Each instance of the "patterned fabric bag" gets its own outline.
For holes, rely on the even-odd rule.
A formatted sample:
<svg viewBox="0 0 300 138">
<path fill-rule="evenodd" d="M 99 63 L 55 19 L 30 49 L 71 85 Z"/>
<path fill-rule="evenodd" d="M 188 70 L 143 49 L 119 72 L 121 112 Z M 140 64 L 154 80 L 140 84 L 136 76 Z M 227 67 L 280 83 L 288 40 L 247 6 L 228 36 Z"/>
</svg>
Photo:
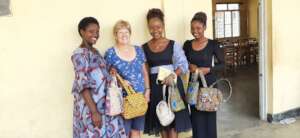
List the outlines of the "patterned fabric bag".
<svg viewBox="0 0 300 138">
<path fill-rule="evenodd" d="M 163 126 L 167 126 L 172 123 L 175 117 L 175 116 L 171 109 L 170 104 L 170 94 L 169 92 L 168 100 L 166 100 L 165 92 L 166 90 L 166 85 L 163 85 L 163 100 L 158 103 L 156 107 L 156 113 L 161 125 Z"/>
<path fill-rule="evenodd" d="M 196 105 L 197 101 L 197 97 L 199 88 L 199 85 L 198 76 L 199 74 L 197 69 L 196 72 L 191 74 L 191 79 L 188 84 L 186 96 L 186 100 L 188 104 L 192 105 Z"/>
<path fill-rule="evenodd" d="M 185 105 L 183 100 L 182 99 L 176 84 L 175 85 L 175 81 L 173 84 L 168 87 L 168 89 L 170 100 L 170 105 L 173 112 L 177 112 L 182 110 L 185 109 Z"/>
<path fill-rule="evenodd" d="M 118 115 L 122 113 L 123 105 L 123 101 L 122 88 L 118 87 L 116 77 L 113 77 L 113 78 L 112 82 L 111 82 L 107 92 L 105 105 L 106 107 L 106 111 L 105 109 L 106 114 L 110 116 L 114 116 Z"/>
<path fill-rule="evenodd" d="M 130 119 L 141 116 L 145 115 L 146 112 L 148 108 L 148 104 L 143 94 L 139 93 L 136 93 L 132 87 L 126 83 L 124 81 L 122 77 L 118 74 L 117 73 L 117 78 L 119 81 L 124 90 L 126 91 L 127 95 L 124 99 L 124 110 L 123 114 L 122 114 L 125 119 Z"/>
<path fill-rule="evenodd" d="M 231 85 L 229 81 L 226 79 L 221 79 L 212 84 L 210 87 L 207 87 L 207 84 L 204 76 L 202 72 L 200 70 L 199 74 L 200 74 L 202 85 L 203 83 L 203 88 L 200 89 L 198 94 L 197 99 L 196 109 L 200 111 L 204 111 L 211 112 L 217 111 L 221 103 L 224 102 L 228 101 L 231 95 L 232 91 Z M 223 101 L 223 97 L 222 93 L 219 89 L 215 88 L 213 88 L 218 82 L 222 82 L 220 81 L 226 81 L 230 91 L 230 95 L 225 99 L 228 99 Z"/>
</svg>

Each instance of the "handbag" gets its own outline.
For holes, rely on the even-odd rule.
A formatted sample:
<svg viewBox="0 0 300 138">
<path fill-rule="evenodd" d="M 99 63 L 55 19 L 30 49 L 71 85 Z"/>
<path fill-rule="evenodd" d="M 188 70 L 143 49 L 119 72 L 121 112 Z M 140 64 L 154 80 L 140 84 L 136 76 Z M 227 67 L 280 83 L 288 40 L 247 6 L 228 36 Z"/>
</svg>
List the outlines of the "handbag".
<svg viewBox="0 0 300 138">
<path fill-rule="evenodd" d="M 158 81 L 164 81 L 165 78 L 172 74 L 174 74 L 174 72 L 168 69 L 163 67 L 159 67 L 158 71 L 157 80 L 156 78 L 156 83 L 159 84 Z M 177 78 L 175 78 L 175 84 L 177 82 Z M 177 76 L 176 74 L 175 76 Z"/>
<path fill-rule="evenodd" d="M 106 108 L 105 113 L 110 116 L 114 116 L 118 115 L 122 113 L 123 105 L 123 101 L 122 88 L 118 87 L 116 77 L 113 77 L 113 78 L 108 88 L 105 104 Z"/>
<path fill-rule="evenodd" d="M 166 100 L 165 92 L 166 90 L 166 85 L 163 85 L 163 100 L 162 100 L 157 104 L 156 109 L 156 113 L 160 123 L 163 126 L 167 126 L 172 123 L 175 118 L 175 114 L 172 111 L 170 107 L 170 94 L 169 92 L 168 100 Z"/>
<path fill-rule="evenodd" d="M 200 74 L 201 81 L 203 85 L 203 88 L 200 88 L 200 90 L 198 92 L 196 108 L 197 110 L 202 111 L 212 112 L 217 111 L 221 103 L 227 101 L 230 97 L 232 92 L 232 88 L 230 84 L 229 80 L 225 79 L 220 79 L 213 83 L 211 86 L 207 87 L 207 84 L 204 76 L 202 72 L 200 70 L 199 74 Z M 215 88 L 212 88 L 220 81 L 227 81 L 229 85 L 230 90 L 230 94 L 223 102 L 223 97 L 222 93 L 219 89 Z"/>
<path fill-rule="evenodd" d="M 124 107 L 124 111 L 122 114 L 125 119 L 130 119 L 141 116 L 145 115 L 146 112 L 148 108 L 148 104 L 143 94 L 135 92 L 133 88 L 131 86 L 124 82 L 123 78 L 118 74 L 116 76 L 120 83 L 123 88 L 127 94 L 127 95 L 124 99 L 124 104 L 123 109 Z"/>
<path fill-rule="evenodd" d="M 199 88 L 199 83 L 198 78 L 199 74 L 197 69 L 195 72 L 191 74 L 191 79 L 188 84 L 186 96 L 186 100 L 188 104 L 192 105 L 196 105 L 197 101 L 197 97 Z"/>
<path fill-rule="evenodd" d="M 170 99 L 170 103 L 171 109 L 173 112 L 177 112 L 185 109 L 185 105 L 183 100 L 182 99 L 176 84 L 174 83 L 168 87 L 168 90 Z"/>
</svg>

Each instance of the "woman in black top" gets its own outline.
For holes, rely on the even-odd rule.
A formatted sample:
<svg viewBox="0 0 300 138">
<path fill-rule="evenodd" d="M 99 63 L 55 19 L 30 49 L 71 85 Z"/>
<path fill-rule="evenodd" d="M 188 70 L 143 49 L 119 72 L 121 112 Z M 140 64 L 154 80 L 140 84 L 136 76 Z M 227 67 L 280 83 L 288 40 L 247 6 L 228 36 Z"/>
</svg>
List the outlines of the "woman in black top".
<svg viewBox="0 0 300 138">
<path fill-rule="evenodd" d="M 189 63 L 189 69 L 191 73 L 196 72 L 194 71 L 198 70 L 202 71 L 205 76 L 208 85 L 210 85 L 216 81 L 216 76 L 213 71 L 220 70 L 224 67 L 224 55 L 222 49 L 218 45 L 216 41 L 208 39 L 204 36 L 204 32 L 206 28 L 206 23 L 207 17 L 204 12 L 198 12 L 193 16 L 191 23 L 191 32 L 195 39 L 186 41 L 183 48 L 186 56 Z M 193 130 L 193 138 L 217 138 L 216 112 L 210 112 L 200 111 L 196 110 L 195 106 L 191 105 L 191 118 Z M 217 59 L 218 63 L 213 68 L 212 64 L 214 55 Z M 201 88 L 202 87 L 200 78 L 199 80 Z"/>
<path fill-rule="evenodd" d="M 178 76 L 188 71 L 188 63 L 184 54 L 184 52 L 177 42 L 165 38 L 163 34 L 164 30 L 164 20 L 162 11 L 159 9 L 150 9 L 147 15 L 148 26 L 152 39 L 143 45 L 143 47 L 147 61 L 150 71 L 150 90 L 151 88 L 149 107 L 147 113 L 146 112 L 145 128 L 144 132 L 148 134 L 154 134 L 158 135 L 161 131 L 162 138 L 178 138 L 177 133 L 180 132 L 191 130 L 191 124 L 187 104 L 185 109 L 177 112 L 175 112 L 175 119 L 168 127 L 163 127 L 160 123 L 156 114 L 156 107 L 159 102 L 163 99 L 162 88 L 163 84 L 169 85 L 168 81 L 164 81 L 161 83 L 157 83 L 156 81 L 159 67 L 163 67 L 173 71 Z M 182 100 L 184 96 L 184 90 L 182 81 L 179 76 L 177 78 L 177 86 L 179 90 Z M 175 79 L 175 75 L 171 75 L 166 78 Z"/>
</svg>

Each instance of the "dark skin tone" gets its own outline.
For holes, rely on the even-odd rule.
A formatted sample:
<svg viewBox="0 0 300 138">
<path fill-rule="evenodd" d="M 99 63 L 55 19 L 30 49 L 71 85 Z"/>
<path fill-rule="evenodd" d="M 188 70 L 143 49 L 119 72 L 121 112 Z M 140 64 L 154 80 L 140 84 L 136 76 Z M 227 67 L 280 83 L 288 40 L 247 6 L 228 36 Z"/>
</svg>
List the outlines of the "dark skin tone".
<svg viewBox="0 0 300 138">
<path fill-rule="evenodd" d="M 164 51 L 167 47 L 170 40 L 164 37 L 163 33 L 164 31 L 164 25 L 163 21 L 158 18 L 153 18 L 148 21 L 148 27 L 150 34 L 152 37 L 152 38 L 148 43 L 149 46 L 151 51 L 154 52 L 160 52 Z M 162 138 L 177 138 L 178 136 L 176 131 L 173 127 L 171 130 L 167 131 L 162 131 L 161 134 Z M 176 75 L 179 76 L 182 72 L 183 71 L 179 68 L 178 67 L 175 71 Z M 166 80 L 162 82 L 165 84 L 170 86 L 169 81 Z M 174 79 L 175 79 L 175 76 L 170 76 Z"/>
<path fill-rule="evenodd" d="M 92 47 L 95 44 L 99 37 L 99 26 L 96 24 L 89 24 L 85 29 L 81 29 L 80 32 L 82 38 L 82 42 L 80 46 L 80 47 L 85 48 L 91 49 L 94 52 L 96 52 L 96 49 Z M 81 95 L 83 98 L 91 113 L 91 116 L 93 124 L 95 127 L 99 127 L 99 129 L 102 125 L 101 115 L 97 109 L 96 103 L 93 101 L 91 91 L 90 89 L 84 89 L 81 93 Z"/>
<path fill-rule="evenodd" d="M 191 32 L 195 39 L 192 42 L 192 49 L 196 51 L 200 51 L 204 49 L 207 46 L 208 40 L 205 36 L 204 33 L 206 29 L 206 27 L 202 22 L 198 21 L 193 21 L 191 24 Z M 196 70 L 200 71 L 205 75 L 209 73 L 210 72 L 210 68 L 206 67 L 198 67 L 198 66 L 193 64 L 189 64 L 189 69 L 191 73 L 195 72 Z"/>
<path fill-rule="evenodd" d="M 152 37 L 152 38 L 148 43 L 150 50 L 155 53 L 164 51 L 167 47 L 170 40 L 164 37 L 163 32 L 164 34 L 164 23 L 158 18 L 153 18 L 148 21 L 148 27 L 150 34 Z M 179 68 L 178 67 L 175 71 L 175 74 L 179 77 L 182 72 L 183 71 Z M 168 83 L 170 82 L 165 80 L 163 83 L 164 84 L 171 85 Z M 175 79 L 175 76 L 172 76 L 173 79 Z"/>
</svg>

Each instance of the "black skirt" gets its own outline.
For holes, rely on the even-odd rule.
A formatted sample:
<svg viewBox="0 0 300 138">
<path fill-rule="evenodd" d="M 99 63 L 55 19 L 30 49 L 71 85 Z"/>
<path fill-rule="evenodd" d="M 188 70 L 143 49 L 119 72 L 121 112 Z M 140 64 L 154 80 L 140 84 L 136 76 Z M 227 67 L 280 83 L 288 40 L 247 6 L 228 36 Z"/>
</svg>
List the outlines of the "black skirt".
<svg viewBox="0 0 300 138">
<path fill-rule="evenodd" d="M 217 138 L 217 121 L 216 116 L 217 116 L 216 112 L 211 112 L 199 111 L 193 106 L 191 106 L 191 118 L 193 129 L 193 138 Z"/>
<path fill-rule="evenodd" d="M 150 77 L 150 82 L 151 92 L 149 106 L 148 110 L 146 114 L 145 126 L 144 133 L 151 135 L 153 134 L 157 135 L 163 130 L 168 130 L 174 127 L 177 132 L 181 132 L 188 131 L 192 129 L 189 112 L 188 110 L 188 106 L 186 102 L 185 103 L 186 108 L 184 110 L 177 112 L 175 112 L 175 118 L 173 122 L 168 126 L 164 127 L 160 124 L 159 120 L 156 114 L 156 107 L 159 102 L 164 99 L 163 98 L 162 89 L 162 85 L 160 84 L 156 84 L 156 82 L 157 74 L 151 74 Z M 185 94 L 184 91 L 183 83 L 180 77 L 178 77 L 177 82 L 177 86 L 179 90 L 182 99 L 184 99 Z"/>
</svg>

